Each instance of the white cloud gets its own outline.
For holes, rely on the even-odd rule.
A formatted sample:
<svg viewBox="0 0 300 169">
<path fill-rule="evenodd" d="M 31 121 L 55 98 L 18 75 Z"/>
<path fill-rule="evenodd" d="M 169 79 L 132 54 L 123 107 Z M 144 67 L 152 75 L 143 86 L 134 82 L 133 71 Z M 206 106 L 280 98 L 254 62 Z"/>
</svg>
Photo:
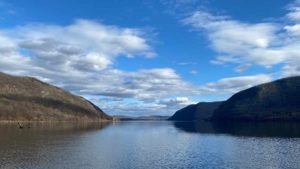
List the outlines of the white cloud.
<svg viewBox="0 0 300 169">
<path fill-rule="evenodd" d="M 120 56 L 134 57 L 138 56 L 143 57 L 152 57 L 155 55 L 150 46 L 144 34 L 141 30 L 128 28 L 123 28 L 105 25 L 94 21 L 83 20 L 79 20 L 72 24 L 65 26 L 40 24 L 21 26 L 17 28 L 8 30 L 0 30 L 0 70 L 11 74 L 33 76 L 45 81 L 59 86 L 74 93 L 87 97 L 96 103 L 104 110 L 111 114 L 115 114 L 122 113 L 131 115 L 156 114 L 163 112 L 170 115 L 176 110 L 194 102 L 191 98 L 203 98 L 212 94 L 224 98 L 237 91 L 253 85 L 265 82 L 271 79 L 266 75 L 259 75 L 251 77 L 240 77 L 230 78 L 207 84 L 199 85 L 194 85 L 184 80 L 177 74 L 175 70 L 168 68 L 145 69 L 134 71 L 125 71 L 114 68 L 115 59 Z M 257 48 L 267 48 L 271 40 L 252 42 L 245 40 L 246 45 L 258 46 Z M 289 53 L 293 53 L 297 55 L 296 47 L 289 45 Z M 292 68 L 287 68 L 291 72 Z"/>
<path fill-rule="evenodd" d="M 234 92 L 245 87 L 245 84 L 251 84 L 247 78 L 243 78 L 233 87 L 227 85 L 226 80 L 222 80 L 215 84 L 211 83 L 207 85 L 197 86 L 183 80 L 173 69 L 167 68 L 145 69 L 133 72 L 118 70 L 111 67 L 93 67 L 90 65 L 97 66 L 113 64 L 113 60 L 110 59 L 118 56 L 105 54 L 102 58 L 101 54 L 106 53 L 99 50 L 94 50 L 83 52 L 84 50 L 75 45 L 66 41 L 57 44 L 56 39 L 36 39 L 29 42 L 26 38 L 22 39 L 19 32 L 16 40 L 14 36 L 9 36 L 9 34 L 1 34 L 0 50 L 3 51 L 0 60 L 0 70 L 6 72 L 19 75 L 23 75 L 34 76 L 40 79 L 62 87 L 77 94 L 87 97 L 101 107 L 102 109 L 111 114 L 143 115 L 158 114 L 162 113 L 168 115 L 189 104 L 196 103 L 189 98 L 202 98 L 213 94 L 225 98 Z M 263 82 L 255 79 L 256 83 Z M 80 55 L 79 59 L 74 56 Z M 231 81 L 229 82 L 232 84 L 236 83 Z M 243 79 L 246 83 L 242 83 Z M 89 66 L 83 64 L 90 64 Z"/>
<path fill-rule="evenodd" d="M 289 19 L 295 21 L 299 22 L 300 20 L 300 8 L 296 7 L 298 8 L 294 8 L 292 12 L 291 12 L 287 15 Z"/>
<path fill-rule="evenodd" d="M 251 51 L 265 50 L 273 44 L 271 44 L 274 40 L 278 40 L 275 34 L 278 29 L 276 25 L 269 23 L 249 24 L 236 21 L 229 18 L 225 16 L 215 16 L 205 12 L 197 11 L 193 15 L 183 21 L 185 24 L 189 24 L 196 28 L 207 31 L 209 39 L 211 43 L 213 49 L 223 55 L 222 59 L 218 59 L 217 61 L 233 62 L 234 61 L 238 63 L 248 61 L 253 61 L 258 64 L 265 65 L 269 65 L 277 63 L 281 60 L 273 57 L 275 56 L 266 55 L 258 59 L 255 52 L 252 53 Z M 266 59 L 269 62 L 265 62 Z"/>
<path fill-rule="evenodd" d="M 94 21 L 82 20 L 78 20 L 73 24 L 65 26 L 40 24 L 21 26 L 14 29 L 6 30 L 0 30 L 0 50 L 2 54 L 0 58 L 0 71 L 18 75 L 34 76 L 42 80 L 59 86 L 74 93 L 93 99 L 100 97 L 107 101 L 99 106 L 113 115 L 117 109 L 127 110 L 132 113 L 142 113 L 147 110 L 149 112 L 156 113 L 161 107 L 166 111 L 173 106 L 169 104 L 160 102 L 162 100 L 179 96 L 186 95 L 190 96 L 200 94 L 193 91 L 197 87 L 183 80 L 173 69 L 167 68 L 145 69 L 132 72 L 115 69 L 114 64 L 116 57 L 123 56 L 133 57 L 137 56 L 149 58 L 155 55 L 141 30 L 126 28 L 121 28 L 114 26 L 108 26 Z M 180 105 L 190 102 L 179 99 L 177 103 Z M 128 99 L 134 99 L 134 103 L 128 102 Z M 169 113 L 174 109 L 174 104 L 172 109 L 167 112 Z M 111 104 L 117 100 L 118 104 Z"/>
<path fill-rule="evenodd" d="M 197 103 L 191 100 L 187 97 L 175 97 L 177 98 L 165 99 L 161 100 L 160 103 L 161 104 L 165 105 L 167 107 L 172 107 L 178 109 L 181 107 L 182 107 L 192 104 Z"/>
<path fill-rule="evenodd" d="M 215 99 L 220 100 L 225 99 L 237 92 L 262 83 L 270 82 L 272 79 L 271 75 L 259 74 L 258 75 L 224 78 L 217 81 L 197 86 L 190 85 L 190 84 L 181 85 L 179 84 L 185 81 L 171 81 L 172 85 L 166 83 L 161 79 L 154 80 L 152 75 L 151 78 L 155 81 L 162 83 L 158 86 L 146 80 L 145 80 L 148 76 L 141 75 L 145 81 L 143 82 L 139 80 L 134 80 L 129 84 L 121 84 L 110 89 L 110 92 L 104 93 L 98 93 L 90 92 L 92 93 L 114 98 L 132 99 L 137 98 L 138 102 L 130 102 L 130 103 L 118 100 L 110 104 L 106 102 L 98 105 L 114 114 L 122 113 L 128 115 L 132 113 L 136 115 L 141 114 L 160 114 L 169 115 L 179 109 L 191 104 L 194 104 L 206 98 L 212 97 Z M 199 98 L 193 101 L 191 98 Z M 134 73 L 139 75 L 139 72 Z M 162 89 L 161 86 L 165 86 Z M 153 71 L 147 70 L 151 72 Z"/>
<path fill-rule="evenodd" d="M 299 75 L 300 70 L 300 66 L 292 65 L 294 66 L 287 65 L 285 66 L 284 66 L 282 70 L 283 70 L 283 76 L 288 77 L 288 76 L 292 76 Z"/>
<path fill-rule="evenodd" d="M 90 98 L 93 102 L 101 106 L 101 108 L 110 112 L 114 115 L 132 115 L 136 116 L 153 115 L 170 115 L 179 109 L 180 109 L 190 104 L 193 104 L 197 102 L 195 102 L 186 97 L 177 97 L 173 98 L 166 98 L 161 100 L 157 100 L 149 103 L 145 103 L 140 101 L 133 101 L 130 98 L 131 101 L 117 100 L 107 102 L 103 102 L 103 99 L 100 100 L 95 98 Z"/>
<path fill-rule="evenodd" d="M 296 24 L 291 26 L 286 26 L 284 27 L 288 33 L 292 35 L 293 36 L 300 36 L 300 24 Z"/>
<path fill-rule="evenodd" d="M 298 0 L 296 0 L 294 3 L 290 4 L 288 9 L 289 11 L 288 15 L 287 13 L 287 18 L 288 18 L 293 21 L 298 22 L 300 22 L 300 1 Z"/>
<path fill-rule="evenodd" d="M 286 18 L 289 19 L 291 23 L 290 25 L 270 23 L 271 22 L 252 23 L 248 23 L 235 20 L 227 16 L 222 16 L 214 15 L 210 13 L 202 11 L 197 11 L 185 19 L 183 20 L 184 24 L 190 25 L 197 30 L 206 32 L 212 49 L 216 51 L 219 55 L 210 62 L 216 64 L 231 64 L 238 65 L 234 70 L 238 72 L 243 72 L 252 65 L 259 65 L 268 68 L 278 64 L 284 64 L 289 67 L 296 61 L 299 63 L 300 53 L 300 42 L 299 38 L 300 32 L 299 23 L 300 4 L 298 1 L 289 5 L 289 11 Z M 300 75 L 300 72 L 296 73 Z"/>
<path fill-rule="evenodd" d="M 216 82 L 208 83 L 205 87 L 210 90 L 209 91 L 213 92 L 213 93 L 222 91 L 223 94 L 232 94 L 237 92 L 254 86 L 260 84 L 264 83 L 269 82 L 273 79 L 272 78 L 270 75 L 262 74 L 257 74 L 259 75 L 248 76 L 244 76 L 228 78 L 223 78 Z"/>
<path fill-rule="evenodd" d="M 136 29 L 124 28 L 120 28 L 113 26 L 108 26 L 94 21 L 86 20 L 78 20 L 73 24 L 68 26 L 46 25 L 42 24 L 22 26 L 12 30 L 2 30 L 3 34 L 11 38 L 18 47 L 19 50 L 30 52 L 33 64 L 39 66 L 46 64 L 56 69 L 60 69 L 63 71 L 67 71 L 78 70 L 76 71 L 93 70 L 98 71 L 109 67 L 112 63 L 115 57 L 122 55 L 130 57 L 137 55 L 141 55 L 147 57 L 151 57 L 155 55 L 151 50 L 146 39 L 142 37 L 142 32 Z"/>
<path fill-rule="evenodd" d="M 234 69 L 235 72 L 240 73 L 244 72 L 246 70 L 250 67 L 251 67 L 251 64 L 242 64 L 240 65 Z"/>
<path fill-rule="evenodd" d="M 0 30 L 0 49 L 2 53 L 13 53 L 27 59 L 29 63 L 33 67 L 44 69 L 44 66 L 47 70 L 52 69 L 63 72 L 70 71 L 91 71 L 89 70 L 99 71 L 109 67 L 113 64 L 114 58 L 121 56 L 125 56 L 130 57 L 137 56 L 151 57 L 155 56 L 148 44 L 147 39 L 144 38 L 144 33 L 138 29 L 124 28 L 119 28 L 115 26 L 108 26 L 94 21 L 86 20 L 77 20 L 76 22 L 70 25 L 66 26 L 39 24 L 20 26 L 14 29 Z M 1 60 L 6 60 L 6 56 L 2 56 Z"/>
<path fill-rule="evenodd" d="M 82 86 L 75 86 L 74 87 L 72 83 L 68 88 L 78 88 L 78 90 L 84 88 L 84 90 L 80 90 L 81 94 L 95 95 L 99 95 L 112 97 L 133 98 L 141 100 L 145 102 L 152 102 L 160 99 L 166 97 L 171 97 L 175 95 L 190 94 L 196 87 L 180 78 L 173 69 L 165 68 L 160 69 L 155 69 L 141 70 L 134 72 L 129 72 L 111 69 L 106 71 L 94 78 L 96 81 L 96 83 L 91 83 L 88 81 Z"/>
</svg>

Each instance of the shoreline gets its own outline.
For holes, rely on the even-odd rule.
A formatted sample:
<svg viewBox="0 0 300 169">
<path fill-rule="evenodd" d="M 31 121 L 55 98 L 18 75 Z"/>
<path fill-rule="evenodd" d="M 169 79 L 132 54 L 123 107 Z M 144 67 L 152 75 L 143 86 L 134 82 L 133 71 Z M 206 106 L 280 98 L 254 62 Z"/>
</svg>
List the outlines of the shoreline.
<svg viewBox="0 0 300 169">
<path fill-rule="evenodd" d="M 115 120 L 0 120 L 0 124 L 11 123 L 99 123 L 97 122 L 102 123 L 115 122 Z"/>
</svg>

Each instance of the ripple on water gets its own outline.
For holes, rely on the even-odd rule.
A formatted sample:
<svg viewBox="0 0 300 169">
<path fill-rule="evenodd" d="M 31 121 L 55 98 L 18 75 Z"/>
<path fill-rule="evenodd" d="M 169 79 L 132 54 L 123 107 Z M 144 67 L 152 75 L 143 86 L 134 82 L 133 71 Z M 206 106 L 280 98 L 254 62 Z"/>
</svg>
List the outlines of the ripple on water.
<svg viewBox="0 0 300 169">
<path fill-rule="evenodd" d="M 121 122 L 112 124 L 57 124 L 53 125 L 45 124 L 32 124 L 31 128 L 19 129 L 14 124 L 0 124 L 0 168 L 8 169 L 13 168 L 31 169 L 44 168 L 64 168 L 69 169 L 79 168 L 94 169 L 99 168 L 108 169 L 112 168 L 116 169 L 131 168 L 168 168 L 172 169 L 181 168 L 214 168 L 218 169 L 245 168 L 253 169 L 260 168 L 299 168 L 300 164 L 300 138 L 297 134 L 298 127 L 294 126 L 292 128 L 294 135 L 285 132 L 284 136 L 271 130 L 271 134 L 266 133 L 268 126 L 247 125 L 227 126 L 223 127 L 214 125 L 194 124 L 176 124 L 169 122 Z M 263 133 L 260 129 L 262 128 L 266 129 Z"/>
</svg>

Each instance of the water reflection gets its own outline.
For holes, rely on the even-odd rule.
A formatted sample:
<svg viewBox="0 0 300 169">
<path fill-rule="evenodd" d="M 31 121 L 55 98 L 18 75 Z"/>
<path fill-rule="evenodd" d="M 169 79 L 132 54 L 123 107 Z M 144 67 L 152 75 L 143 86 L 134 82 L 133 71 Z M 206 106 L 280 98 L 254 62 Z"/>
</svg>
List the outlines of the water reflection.
<svg viewBox="0 0 300 169">
<path fill-rule="evenodd" d="M 222 123 L 202 122 L 175 122 L 173 123 L 176 128 L 186 132 L 196 133 L 217 134 L 227 134 L 237 136 L 261 137 L 286 137 L 293 138 L 300 137 L 300 124 L 296 122 L 254 122 L 256 123 L 250 122 L 226 122 Z"/>
<path fill-rule="evenodd" d="M 6 133 L 6 134 L 23 131 L 23 133 L 42 132 L 76 132 L 92 130 L 97 130 L 102 129 L 106 127 L 111 123 L 107 122 L 24 122 L 20 123 L 20 125 L 17 123 L 13 122 L 11 123 L 0 123 L 0 133 Z M 19 128 L 21 124 L 22 128 Z"/>
<path fill-rule="evenodd" d="M 277 125 L 245 124 L 229 124 L 177 123 L 158 121 L 160 122 L 119 122 L 110 124 L 108 123 L 44 123 L 24 124 L 24 129 L 19 129 L 17 124 L 0 124 L 0 168 L 6 169 L 17 168 L 27 169 L 56 168 L 72 169 L 77 168 L 96 169 L 100 168 L 107 169 L 115 169 L 132 168 L 136 169 L 155 168 L 186 169 L 193 168 L 222 168 L 226 169 L 239 168 L 299 168 L 300 164 L 299 160 L 300 154 L 300 138 L 281 138 L 281 136 L 290 137 L 298 136 L 298 124 L 294 129 L 289 123 L 287 126 L 281 123 Z M 260 136 L 258 137 L 239 137 L 241 136 Z M 278 138 L 266 138 L 270 136 L 275 136 Z M 195 132 L 198 134 L 191 134 L 186 132 Z M 231 134 L 236 136 L 222 135 L 225 134 Z"/>
<path fill-rule="evenodd" d="M 20 130 L 18 123 L 10 123 L 0 124 L 0 168 L 44 168 L 42 167 L 51 168 L 56 168 L 57 162 L 53 161 L 56 159 L 69 157 L 73 155 L 75 148 L 69 148 L 72 147 L 84 147 L 86 141 L 93 132 L 98 132 L 109 126 L 109 123 L 101 123 L 97 122 L 93 123 L 63 122 L 56 122 L 52 123 L 47 122 L 43 123 L 22 123 L 23 128 Z M 73 161 L 66 162 L 66 166 L 73 166 L 69 164 Z"/>
<path fill-rule="evenodd" d="M 101 130 L 107 127 L 111 123 L 105 123 L 95 122 L 91 123 L 75 122 L 45 122 L 43 123 L 38 122 L 34 123 L 22 123 L 23 128 L 20 130 L 18 123 L 0 123 L 0 132 L 1 136 L 0 143 L 0 148 L 8 147 L 14 144 L 20 146 L 20 145 L 30 143 L 39 139 L 36 138 L 40 137 L 44 140 L 49 139 L 53 139 L 51 138 L 57 139 L 66 135 L 77 135 L 83 133 L 87 133 L 93 131 Z"/>
</svg>

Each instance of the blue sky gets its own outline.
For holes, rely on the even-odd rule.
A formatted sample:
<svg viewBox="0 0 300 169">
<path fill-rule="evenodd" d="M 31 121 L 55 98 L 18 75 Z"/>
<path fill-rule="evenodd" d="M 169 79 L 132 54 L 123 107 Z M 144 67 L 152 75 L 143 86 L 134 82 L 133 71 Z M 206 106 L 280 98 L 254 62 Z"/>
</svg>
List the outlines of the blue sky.
<svg viewBox="0 0 300 169">
<path fill-rule="evenodd" d="M 202 101 L 224 100 L 239 90 L 280 78 L 300 74 L 300 1 L 289 0 L 265 1 L 249 0 L 245 1 L 235 0 L 218 1 L 214 0 L 136 0 L 126 1 L 66 0 L 62 1 L 54 0 L 26 1 L 12 0 L 8 1 L 0 0 L 0 51 L 2 55 L 0 59 L 0 70 L 9 74 L 32 76 L 85 97 L 93 102 L 110 114 L 134 115 L 134 116 L 155 114 L 170 115 L 176 110 L 190 104 Z"/>
</svg>

